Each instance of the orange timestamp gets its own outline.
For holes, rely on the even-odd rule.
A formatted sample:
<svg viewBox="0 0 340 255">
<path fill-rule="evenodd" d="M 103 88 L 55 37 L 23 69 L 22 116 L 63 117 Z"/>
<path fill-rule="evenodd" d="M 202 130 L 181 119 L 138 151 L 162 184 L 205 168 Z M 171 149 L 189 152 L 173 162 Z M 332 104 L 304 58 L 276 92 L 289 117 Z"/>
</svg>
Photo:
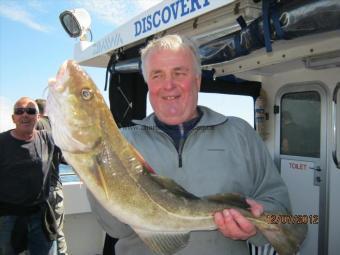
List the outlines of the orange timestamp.
<svg viewBox="0 0 340 255">
<path fill-rule="evenodd" d="M 317 215 L 305 215 L 307 214 L 301 215 L 292 215 L 286 214 L 288 215 L 282 214 L 269 214 L 267 215 L 266 216 L 266 222 L 269 224 L 318 224 L 319 222 L 319 216 Z"/>
</svg>

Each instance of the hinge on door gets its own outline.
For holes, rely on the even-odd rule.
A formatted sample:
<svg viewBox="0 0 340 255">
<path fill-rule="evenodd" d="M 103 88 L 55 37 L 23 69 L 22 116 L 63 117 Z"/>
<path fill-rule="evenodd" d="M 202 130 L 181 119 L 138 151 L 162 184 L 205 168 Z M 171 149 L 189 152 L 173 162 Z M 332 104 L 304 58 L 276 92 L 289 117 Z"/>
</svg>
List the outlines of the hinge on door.
<svg viewBox="0 0 340 255">
<path fill-rule="evenodd" d="M 278 114 L 280 109 L 278 105 L 274 105 L 274 109 L 273 110 L 274 114 Z"/>
</svg>

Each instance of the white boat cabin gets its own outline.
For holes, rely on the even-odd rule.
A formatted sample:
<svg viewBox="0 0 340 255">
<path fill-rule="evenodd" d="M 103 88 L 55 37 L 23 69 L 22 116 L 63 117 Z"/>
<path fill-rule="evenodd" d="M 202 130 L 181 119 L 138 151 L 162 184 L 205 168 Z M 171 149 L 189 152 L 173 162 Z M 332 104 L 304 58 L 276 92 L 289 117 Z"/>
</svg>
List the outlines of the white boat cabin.
<svg viewBox="0 0 340 255">
<path fill-rule="evenodd" d="M 98 41 L 92 42 L 82 38 L 74 47 L 74 58 L 80 65 L 107 68 L 107 85 L 112 113 L 120 126 L 129 125 L 131 120 L 145 117 L 147 108 L 147 88 L 140 73 L 139 49 L 150 39 L 173 33 L 183 34 L 195 41 L 201 54 L 203 75 L 202 84 L 202 101 L 210 103 L 214 100 L 204 100 L 204 95 L 226 97 L 230 95 L 237 96 L 232 111 L 237 113 L 242 103 L 238 104 L 237 98 L 247 97 L 251 102 L 247 110 L 250 114 L 250 122 L 262 137 L 288 187 L 292 204 L 294 218 L 308 224 L 308 235 L 300 250 L 300 255 L 335 255 L 340 253 L 340 105 L 340 1 L 336 0 L 315 1 L 309 0 L 253 1 L 247 0 L 165 0 L 119 27 Z M 92 214 L 87 200 L 84 183 L 64 183 L 66 214 L 65 231 L 70 253 L 74 255 L 102 254 L 105 235 Z M 225 104 L 222 98 L 218 110 L 225 108 L 227 114 L 232 106 Z M 270 246 L 258 250 L 256 254 L 269 254 Z M 249 254 L 255 254 L 255 249 L 251 250 Z"/>
</svg>

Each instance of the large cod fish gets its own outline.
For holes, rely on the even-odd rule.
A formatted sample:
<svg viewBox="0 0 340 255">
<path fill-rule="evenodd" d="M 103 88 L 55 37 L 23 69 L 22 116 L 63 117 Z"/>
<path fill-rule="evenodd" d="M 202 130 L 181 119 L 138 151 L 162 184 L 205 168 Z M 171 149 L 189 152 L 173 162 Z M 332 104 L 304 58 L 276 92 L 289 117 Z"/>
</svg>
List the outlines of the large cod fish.
<svg viewBox="0 0 340 255">
<path fill-rule="evenodd" d="M 121 221 L 129 225 L 149 247 L 153 251 L 158 254 L 172 254 L 185 246 L 189 239 L 190 232 L 200 230 L 213 230 L 217 228 L 213 219 L 213 213 L 228 208 L 236 208 L 256 226 L 264 235 L 280 255 L 291 255 L 297 252 L 306 235 L 307 225 L 281 224 L 268 224 L 269 213 L 255 219 L 248 209 L 249 206 L 243 198 L 233 194 L 199 198 L 187 192 L 172 180 L 150 173 L 150 168 L 133 146 L 129 144 L 120 132 L 102 96 L 89 76 L 73 61 L 66 61 L 61 67 L 56 78 L 49 81 L 48 110 L 55 142 L 60 147 L 67 162 L 72 166 L 94 196 L 110 213 Z"/>
</svg>

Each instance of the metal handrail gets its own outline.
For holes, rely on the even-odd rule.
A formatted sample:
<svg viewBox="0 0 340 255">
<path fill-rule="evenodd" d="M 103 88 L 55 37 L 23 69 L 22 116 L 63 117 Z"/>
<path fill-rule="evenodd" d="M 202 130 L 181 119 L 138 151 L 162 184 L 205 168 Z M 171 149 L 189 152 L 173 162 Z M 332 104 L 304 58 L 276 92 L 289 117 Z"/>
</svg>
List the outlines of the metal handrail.
<svg viewBox="0 0 340 255">
<path fill-rule="evenodd" d="M 61 173 L 58 175 L 63 176 L 76 176 L 78 175 L 74 172 L 72 173 Z"/>
<path fill-rule="evenodd" d="M 337 129 L 337 121 L 338 123 L 337 116 L 337 99 L 338 93 L 340 89 L 340 81 L 336 86 L 334 90 L 333 97 L 333 101 L 332 105 L 333 111 L 333 149 L 332 153 L 334 164 L 335 162 L 336 167 L 340 169 L 340 162 L 337 156 L 338 151 L 337 144 L 338 137 L 337 136 L 339 131 Z"/>
</svg>

